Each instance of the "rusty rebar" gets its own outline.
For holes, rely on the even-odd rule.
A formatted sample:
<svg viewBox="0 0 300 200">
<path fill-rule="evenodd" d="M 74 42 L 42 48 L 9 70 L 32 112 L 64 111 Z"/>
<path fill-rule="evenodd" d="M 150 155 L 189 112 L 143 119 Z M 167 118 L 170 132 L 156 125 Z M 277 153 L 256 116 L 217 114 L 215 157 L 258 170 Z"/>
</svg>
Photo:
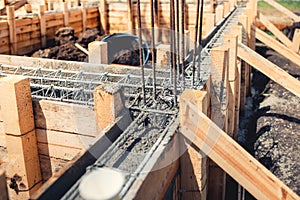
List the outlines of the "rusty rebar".
<svg viewBox="0 0 300 200">
<path fill-rule="evenodd" d="M 171 66 L 173 73 L 173 81 L 174 89 L 173 94 L 174 92 L 174 105 L 177 106 L 177 82 L 176 65 L 176 57 L 175 52 L 176 54 L 175 30 L 175 13 L 174 4 L 174 0 L 170 0 L 170 20 L 171 38 L 171 46 L 170 44 L 171 52 Z"/>
<path fill-rule="evenodd" d="M 181 26 L 182 43 L 181 47 L 182 51 L 182 53 L 181 51 L 182 61 L 182 68 L 181 66 L 182 74 L 182 80 L 183 90 L 185 87 L 185 0 L 181 0 L 182 7 L 180 8 L 182 9 L 181 12 L 181 19 L 182 17 Z"/>
<path fill-rule="evenodd" d="M 151 51 L 152 57 L 152 65 L 153 81 L 153 96 L 155 100 L 156 98 L 156 68 L 155 63 L 156 65 L 156 60 L 155 43 L 155 38 L 154 21 L 155 16 L 154 13 L 154 5 L 153 0 L 150 0 L 151 14 L 151 19 L 152 39 Z"/>
<path fill-rule="evenodd" d="M 140 64 L 142 76 L 142 91 L 143 99 L 143 103 L 146 104 L 146 100 L 145 85 L 145 81 L 144 68 L 143 57 L 142 40 L 142 32 L 141 27 L 142 29 L 141 20 L 140 4 L 140 0 L 137 0 L 137 12 L 138 28 L 138 32 L 139 46 L 139 50 Z"/>
<path fill-rule="evenodd" d="M 199 18 L 199 12 L 200 4 L 200 0 L 197 0 L 196 15 L 195 33 L 194 40 L 195 38 L 194 45 L 194 52 L 193 56 L 192 69 L 192 86 L 194 86 L 195 78 L 195 65 L 197 50 L 197 44 L 198 34 Z"/>
<path fill-rule="evenodd" d="M 199 47 L 199 51 L 198 64 L 199 68 L 198 66 L 198 71 L 197 76 L 198 74 L 198 79 L 200 79 L 200 75 L 201 65 L 200 61 L 201 59 L 202 40 L 202 35 L 203 25 L 202 27 L 203 21 L 203 14 L 204 0 L 201 0 L 200 15 L 200 26 L 198 35 Z"/>
<path fill-rule="evenodd" d="M 175 33 L 176 39 L 176 48 L 177 52 L 176 50 L 177 62 L 176 64 L 177 68 L 177 75 L 179 78 L 180 74 L 180 33 L 179 35 L 180 31 L 180 26 L 179 28 L 180 24 L 179 11 L 180 10 L 179 7 L 179 0 L 176 0 L 176 13 L 175 11 L 176 15 L 176 35 Z"/>
</svg>

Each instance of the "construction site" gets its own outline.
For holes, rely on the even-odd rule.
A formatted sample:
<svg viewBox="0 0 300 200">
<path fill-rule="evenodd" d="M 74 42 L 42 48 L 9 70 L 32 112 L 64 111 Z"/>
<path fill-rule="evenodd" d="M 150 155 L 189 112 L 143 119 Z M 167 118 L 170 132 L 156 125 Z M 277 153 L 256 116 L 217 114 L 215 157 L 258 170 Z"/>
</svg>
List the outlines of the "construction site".
<svg viewBox="0 0 300 200">
<path fill-rule="evenodd" d="M 300 47 L 300 1 L 293 2 L 290 7 L 280 1 L 270 0 L 125 0 L 0 0 L 0 200 L 53 200 L 57 199 L 70 200 L 156 199 L 171 200 L 252 200 L 257 199 L 300 200 Z"/>
</svg>

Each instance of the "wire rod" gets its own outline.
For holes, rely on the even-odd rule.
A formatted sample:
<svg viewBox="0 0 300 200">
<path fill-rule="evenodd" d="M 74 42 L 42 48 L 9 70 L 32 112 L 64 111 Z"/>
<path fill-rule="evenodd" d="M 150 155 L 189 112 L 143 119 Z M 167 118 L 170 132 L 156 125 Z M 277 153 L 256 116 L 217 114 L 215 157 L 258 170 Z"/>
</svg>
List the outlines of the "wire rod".
<svg viewBox="0 0 300 200">
<path fill-rule="evenodd" d="M 199 12 L 200 4 L 200 0 L 197 0 L 196 13 L 196 18 L 195 31 L 194 40 L 195 38 L 194 45 L 194 51 L 192 65 L 192 86 L 194 86 L 195 82 L 195 69 L 197 50 L 197 46 L 198 40 L 197 42 L 198 37 L 198 33 L 199 19 Z"/>
<path fill-rule="evenodd" d="M 151 21 L 152 41 L 151 50 L 152 58 L 152 62 L 153 84 L 153 98 L 156 99 L 156 60 L 155 43 L 155 38 L 154 21 L 154 5 L 153 0 L 150 0 L 151 14 Z"/>
</svg>

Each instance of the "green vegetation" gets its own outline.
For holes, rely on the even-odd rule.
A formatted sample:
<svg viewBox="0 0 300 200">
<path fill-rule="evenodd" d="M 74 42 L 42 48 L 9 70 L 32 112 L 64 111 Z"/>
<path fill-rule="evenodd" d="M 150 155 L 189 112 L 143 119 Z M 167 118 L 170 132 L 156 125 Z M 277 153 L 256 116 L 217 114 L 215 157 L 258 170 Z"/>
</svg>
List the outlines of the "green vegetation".
<svg viewBox="0 0 300 200">
<path fill-rule="evenodd" d="M 300 11 L 300 1 L 290 0 L 278 0 L 276 1 L 285 7 L 291 10 L 292 11 Z M 258 1 L 258 10 L 261 11 L 267 11 L 274 10 L 275 8 L 269 4 L 263 1 Z"/>
</svg>

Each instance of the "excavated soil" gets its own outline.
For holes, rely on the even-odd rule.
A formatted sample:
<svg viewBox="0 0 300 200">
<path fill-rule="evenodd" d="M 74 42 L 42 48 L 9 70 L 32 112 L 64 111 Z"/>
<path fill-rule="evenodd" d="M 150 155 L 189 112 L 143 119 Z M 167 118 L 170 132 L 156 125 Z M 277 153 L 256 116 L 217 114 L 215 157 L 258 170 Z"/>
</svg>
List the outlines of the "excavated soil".
<svg viewBox="0 0 300 200">
<path fill-rule="evenodd" d="M 105 36 L 97 29 L 90 29 L 86 31 L 78 37 L 75 36 L 74 28 L 68 27 L 64 27 L 57 30 L 53 43 L 48 44 L 49 47 L 45 49 L 41 49 L 33 53 L 31 56 L 34 57 L 46 58 L 62 60 L 75 61 L 88 62 L 88 56 L 74 45 L 77 43 L 87 50 L 88 48 L 88 44 L 94 41 L 101 41 Z M 132 38 L 128 36 L 121 39 L 116 37 L 109 37 L 113 39 L 108 39 L 108 62 L 110 63 L 131 65 L 134 66 L 139 66 L 139 54 L 138 45 L 137 41 Z M 112 34 L 111 36 L 118 35 L 116 34 Z"/>
</svg>

